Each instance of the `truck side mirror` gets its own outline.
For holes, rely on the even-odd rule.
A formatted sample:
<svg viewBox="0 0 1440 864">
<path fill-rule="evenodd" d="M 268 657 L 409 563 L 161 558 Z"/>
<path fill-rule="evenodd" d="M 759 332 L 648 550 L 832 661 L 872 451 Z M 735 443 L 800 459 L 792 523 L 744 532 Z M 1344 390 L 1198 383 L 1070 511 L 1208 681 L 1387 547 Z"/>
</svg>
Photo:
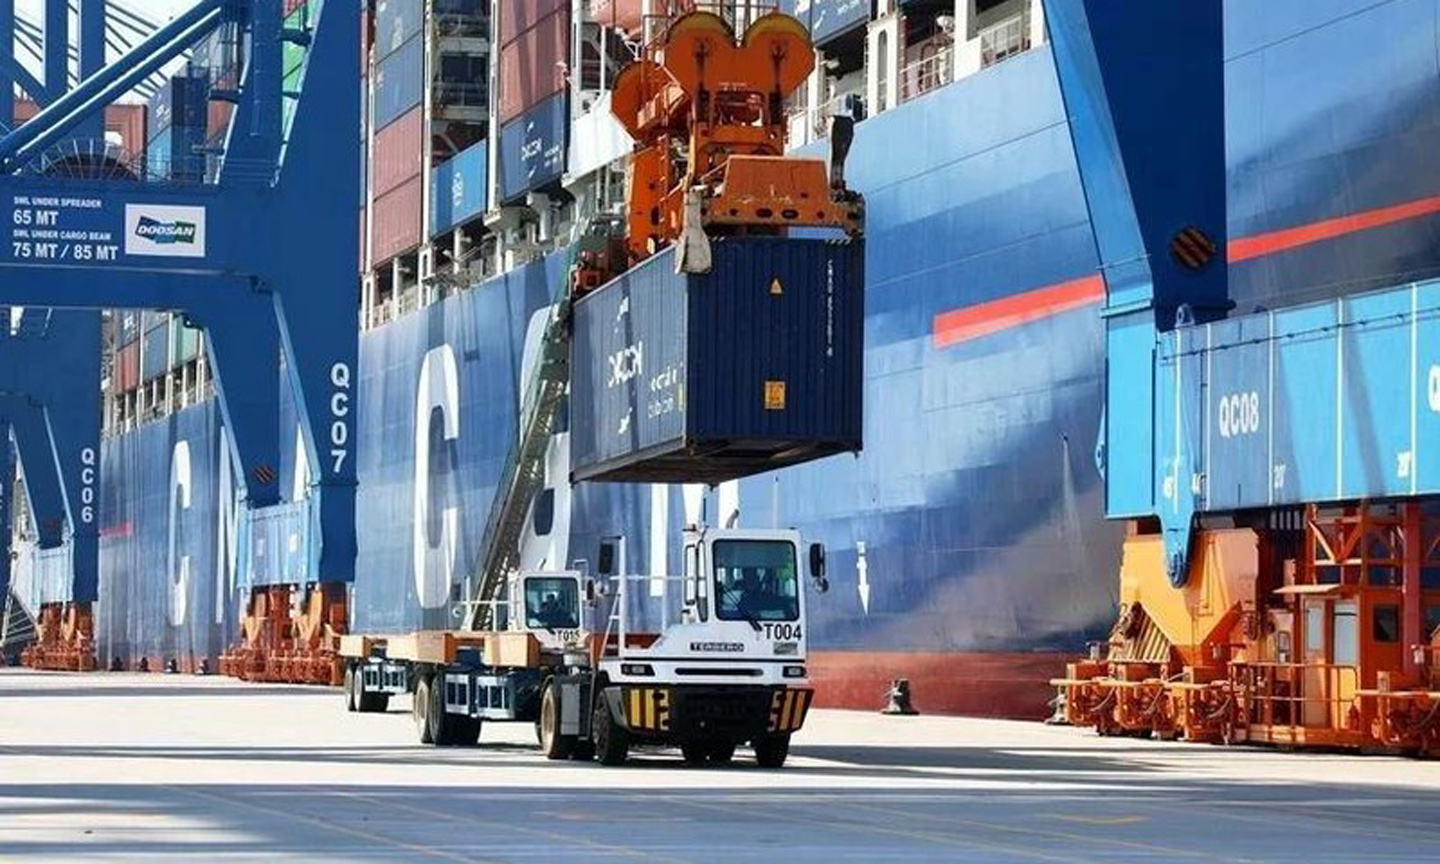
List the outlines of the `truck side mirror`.
<svg viewBox="0 0 1440 864">
<path fill-rule="evenodd" d="M 595 605 L 598 601 L 598 592 L 596 580 L 587 576 L 583 581 L 582 587 L 584 602 L 588 605 Z"/>
<path fill-rule="evenodd" d="M 610 576 L 615 574 L 616 564 L 616 543 L 610 539 L 601 542 L 597 563 L 597 570 L 600 575 Z"/>
<path fill-rule="evenodd" d="M 818 542 L 810 544 L 809 551 L 809 564 L 812 581 L 818 593 L 825 593 L 829 587 L 826 575 L 826 551 L 824 545 Z"/>
</svg>

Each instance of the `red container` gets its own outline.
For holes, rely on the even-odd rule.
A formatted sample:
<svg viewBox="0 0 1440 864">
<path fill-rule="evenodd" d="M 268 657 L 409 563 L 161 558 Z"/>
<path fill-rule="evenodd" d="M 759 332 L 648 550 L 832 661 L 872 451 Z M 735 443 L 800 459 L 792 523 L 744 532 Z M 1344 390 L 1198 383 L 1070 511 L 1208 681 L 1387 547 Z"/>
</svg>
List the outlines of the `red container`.
<svg viewBox="0 0 1440 864">
<path fill-rule="evenodd" d="M 128 155 L 142 154 L 145 150 L 146 138 L 146 106 L 122 104 L 108 106 L 105 110 L 105 132 L 119 134 L 121 146 Z M 15 105 L 14 118 L 16 123 L 22 123 L 34 117 L 38 112 L 37 104 L 28 100 L 16 100 Z"/>
<path fill-rule="evenodd" d="M 565 87 L 564 67 L 568 59 L 569 13 L 568 7 L 545 19 L 502 48 L 499 111 L 500 122 L 504 124 Z"/>
<path fill-rule="evenodd" d="M 227 130 L 235 107 L 232 103 L 217 100 L 213 100 L 208 103 L 207 114 L 207 140 L 223 133 Z"/>
<path fill-rule="evenodd" d="M 122 347 L 117 351 L 115 367 L 116 389 L 122 392 L 135 389 L 139 383 L 139 351 L 140 341 L 136 340 Z"/>
<path fill-rule="evenodd" d="M 284 0 L 283 7 L 283 16 L 287 17 L 297 9 L 305 5 L 309 0 Z"/>
<path fill-rule="evenodd" d="M 375 133 L 372 155 L 372 189 L 376 197 L 383 195 L 405 182 L 420 175 L 423 169 L 423 106 L 417 106 Z"/>
<path fill-rule="evenodd" d="M 500 10 L 500 44 L 504 46 L 544 19 L 562 10 L 569 12 L 570 0 L 503 0 Z M 638 13 L 639 0 L 633 0 L 636 4 Z"/>
<path fill-rule="evenodd" d="M 420 245 L 422 233 L 422 222 L 424 178 L 417 176 L 375 200 L 372 212 L 371 248 L 373 263 L 378 265 Z"/>
</svg>

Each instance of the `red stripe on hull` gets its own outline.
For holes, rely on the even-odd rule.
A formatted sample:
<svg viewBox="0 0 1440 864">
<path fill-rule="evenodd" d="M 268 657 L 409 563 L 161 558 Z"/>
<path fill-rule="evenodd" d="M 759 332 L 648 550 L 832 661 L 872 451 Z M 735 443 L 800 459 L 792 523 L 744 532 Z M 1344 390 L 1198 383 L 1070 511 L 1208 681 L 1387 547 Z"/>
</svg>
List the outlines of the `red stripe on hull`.
<svg viewBox="0 0 1440 864">
<path fill-rule="evenodd" d="M 1056 689 L 1048 683 L 1051 678 L 1063 677 L 1066 662 L 1073 662 L 1077 657 L 1057 652 L 1017 653 L 947 652 L 898 652 L 811 650 L 806 660 L 816 691 L 816 707 L 880 711 L 886 704 L 885 696 L 894 678 L 910 679 L 913 706 L 922 713 L 951 714 L 1040 720 L 1053 714 L 1050 704 Z"/>
<path fill-rule="evenodd" d="M 939 314 L 933 319 L 934 347 L 941 348 L 1095 303 L 1104 298 L 1104 281 L 1098 274 L 1066 282 L 1027 291 L 992 301 Z"/>
<path fill-rule="evenodd" d="M 1232 264 L 1371 229 L 1422 216 L 1440 213 L 1440 197 L 1432 197 L 1393 206 L 1320 221 L 1306 225 L 1233 240 L 1228 246 L 1228 259 Z"/>
<path fill-rule="evenodd" d="M 932 323 L 934 346 L 941 349 L 1103 300 L 1104 284 L 1099 274 L 1026 291 L 996 300 L 937 314 Z M 1233 264 L 1420 217 L 1440 213 L 1440 195 L 1316 222 L 1292 228 L 1234 239 L 1227 246 L 1227 260 Z"/>
</svg>

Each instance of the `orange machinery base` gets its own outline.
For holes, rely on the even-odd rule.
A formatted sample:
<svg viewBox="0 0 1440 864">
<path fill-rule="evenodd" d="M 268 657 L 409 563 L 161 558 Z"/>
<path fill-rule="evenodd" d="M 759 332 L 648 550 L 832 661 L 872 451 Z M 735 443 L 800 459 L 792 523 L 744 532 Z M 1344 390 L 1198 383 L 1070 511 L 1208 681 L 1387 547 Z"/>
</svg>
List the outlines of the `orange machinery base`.
<svg viewBox="0 0 1440 864">
<path fill-rule="evenodd" d="M 340 685 L 343 679 L 341 660 L 336 650 L 338 637 L 347 631 L 348 614 L 345 586 L 333 583 L 321 583 L 307 589 L 293 585 L 264 586 L 253 589 L 242 624 L 242 641 L 220 656 L 219 665 L 221 674 L 256 682 Z"/>
<path fill-rule="evenodd" d="M 46 670 L 87 672 L 96 669 L 93 611 L 90 603 L 43 603 L 36 619 L 36 640 L 22 652 L 21 661 L 24 666 Z"/>
</svg>

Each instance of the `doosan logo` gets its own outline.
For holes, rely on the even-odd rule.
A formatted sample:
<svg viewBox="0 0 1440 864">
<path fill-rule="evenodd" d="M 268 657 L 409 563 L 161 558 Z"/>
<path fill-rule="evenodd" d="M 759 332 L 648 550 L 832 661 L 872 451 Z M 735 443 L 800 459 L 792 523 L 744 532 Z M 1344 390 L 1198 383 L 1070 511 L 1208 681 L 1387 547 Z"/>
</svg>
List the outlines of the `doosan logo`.
<svg viewBox="0 0 1440 864">
<path fill-rule="evenodd" d="M 201 258 L 206 257 L 206 208 L 202 206 L 127 204 L 125 208 L 125 255 Z"/>
<path fill-rule="evenodd" d="M 157 244 L 171 244 L 176 243 L 193 244 L 196 239 L 197 228 L 195 224 L 181 221 L 165 222 L 142 216 L 137 225 L 135 231 L 137 236 L 145 238 Z"/>
</svg>

